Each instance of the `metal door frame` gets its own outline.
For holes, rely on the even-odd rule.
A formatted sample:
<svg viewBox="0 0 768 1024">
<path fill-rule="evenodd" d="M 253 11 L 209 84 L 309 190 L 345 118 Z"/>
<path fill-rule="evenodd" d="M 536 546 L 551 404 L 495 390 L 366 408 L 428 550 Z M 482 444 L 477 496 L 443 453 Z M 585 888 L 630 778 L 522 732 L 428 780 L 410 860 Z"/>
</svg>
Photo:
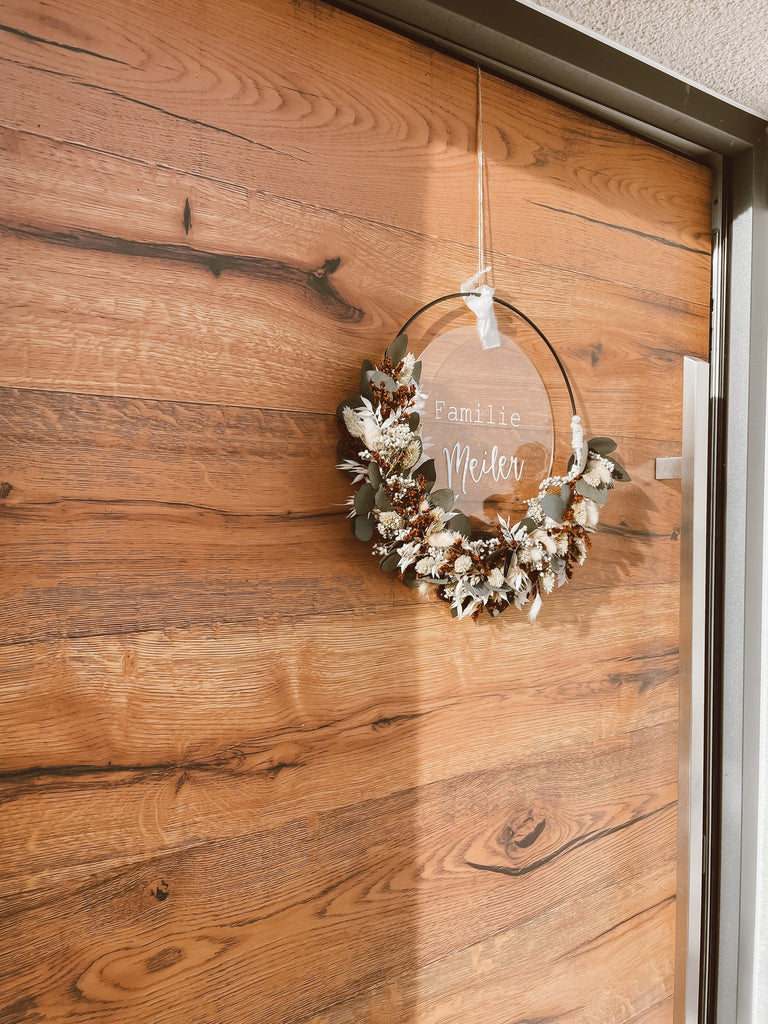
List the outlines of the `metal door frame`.
<svg viewBox="0 0 768 1024">
<path fill-rule="evenodd" d="M 706 699 L 704 731 L 707 758 L 704 783 L 702 930 L 699 1021 L 750 1024 L 755 1018 L 760 726 L 762 685 L 767 682 L 761 628 L 768 619 L 768 527 L 763 506 L 768 478 L 766 435 L 768 291 L 764 286 L 768 257 L 768 121 L 519 0 L 333 0 L 333 4 L 663 145 L 710 166 L 715 171 L 710 409 L 708 572 L 706 623 Z"/>
</svg>

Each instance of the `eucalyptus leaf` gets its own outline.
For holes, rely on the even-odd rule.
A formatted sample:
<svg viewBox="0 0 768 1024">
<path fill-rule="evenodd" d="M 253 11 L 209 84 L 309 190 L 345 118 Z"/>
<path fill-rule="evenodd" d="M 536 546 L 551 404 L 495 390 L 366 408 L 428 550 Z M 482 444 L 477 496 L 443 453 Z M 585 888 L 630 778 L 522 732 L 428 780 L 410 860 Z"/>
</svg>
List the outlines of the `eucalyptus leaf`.
<svg viewBox="0 0 768 1024">
<path fill-rule="evenodd" d="M 427 490 L 430 490 L 434 484 L 436 479 L 436 469 L 434 459 L 428 459 L 415 469 L 415 473 L 423 475 L 426 484 Z"/>
<path fill-rule="evenodd" d="M 455 494 L 450 488 L 443 488 L 432 492 L 430 495 L 430 501 L 432 505 L 441 508 L 448 513 L 451 510 L 455 501 Z"/>
<path fill-rule="evenodd" d="M 370 483 L 365 482 L 358 490 L 354 498 L 354 508 L 359 515 L 365 516 L 373 510 L 376 493 Z"/>
<path fill-rule="evenodd" d="M 565 569 L 565 560 L 560 556 L 554 554 L 550 556 L 550 566 L 553 572 L 559 574 Z"/>
<path fill-rule="evenodd" d="M 524 528 L 527 533 L 531 533 L 538 528 L 538 524 L 530 517 L 526 516 L 526 517 L 517 524 L 516 523 L 516 528 Z"/>
<path fill-rule="evenodd" d="M 561 486 L 560 496 L 566 507 L 567 508 L 571 501 L 572 495 L 570 486 L 566 483 Z"/>
<path fill-rule="evenodd" d="M 631 482 L 631 477 L 627 471 L 617 462 L 612 457 L 610 460 L 613 465 L 612 478 L 622 482 Z"/>
<path fill-rule="evenodd" d="M 353 531 L 356 537 L 362 541 L 370 541 L 373 535 L 374 525 L 371 519 L 366 516 L 358 515 L 353 519 Z"/>
<path fill-rule="evenodd" d="M 417 576 L 414 568 L 411 565 L 405 572 L 403 576 L 403 583 L 411 589 L 418 589 L 421 584 L 421 582 Z"/>
<path fill-rule="evenodd" d="M 369 384 L 384 385 L 390 393 L 394 392 L 398 386 L 393 379 L 388 375 L 376 370 L 366 371 L 365 376 Z"/>
<path fill-rule="evenodd" d="M 392 552 L 384 557 L 380 563 L 380 567 L 383 572 L 387 573 L 395 571 L 399 563 L 399 554 L 396 552 Z"/>
<path fill-rule="evenodd" d="M 380 467 L 374 460 L 369 463 L 368 470 L 369 480 L 372 486 L 377 491 L 382 482 Z"/>
<path fill-rule="evenodd" d="M 408 422 L 409 429 L 413 432 L 419 429 L 420 419 L 420 415 L 416 412 L 414 412 L 409 415 Z"/>
<path fill-rule="evenodd" d="M 581 477 L 576 484 L 576 491 L 583 496 L 590 499 L 599 505 L 604 505 L 607 499 L 607 489 L 603 487 L 599 488 L 594 487 L 588 483 Z"/>
<path fill-rule="evenodd" d="M 370 360 L 366 359 L 362 364 L 361 371 L 361 379 L 360 386 L 361 394 L 368 399 L 372 398 L 369 381 L 367 377 L 368 373 L 374 370 L 374 365 Z"/>
<path fill-rule="evenodd" d="M 457 532 L 467 539 L 470 539 L 472 530 L 469 518 L 463 513 L 460 512 L 451 518 L 448 524 L 449 529 Z"/>
<path fill-rule="evenodd" d="M 407 350 L 408 338 L 406 334 L 401 334 L 392 342 L 386 351 L 386 355 L 391 361 L 393 366 L 398 364 L 403 358 Z"/>
<path fill-rule="evenodd" d="M 588 449 L 598 454 L 605 456 L 614 451 L 617 446 L 615 441 L 609 437 L 598 437 L 588 440 Z"/>
<path fill-rule="evenodd" d="M 412 378 L 415 383 L 420 383 L 421 376 L 422 370 L 422 363 L 420 360 L 415 362 L 412 373 Z"/>
<path fill-rule="evenodd" d="M 540 502 L 542 509 L 547 516 L 560 524 L 566 507 L 565 503 L 559 495 L 553 494 L 545 494 L 540 498 Z"/>
<path fill-rule="evenodd" d="M 375 505 L 378 510 L 384 512 L 394 510 L 386 494 L 386 490 L 384 486 L 380 486 L 375 493 Z"/>
</svg>

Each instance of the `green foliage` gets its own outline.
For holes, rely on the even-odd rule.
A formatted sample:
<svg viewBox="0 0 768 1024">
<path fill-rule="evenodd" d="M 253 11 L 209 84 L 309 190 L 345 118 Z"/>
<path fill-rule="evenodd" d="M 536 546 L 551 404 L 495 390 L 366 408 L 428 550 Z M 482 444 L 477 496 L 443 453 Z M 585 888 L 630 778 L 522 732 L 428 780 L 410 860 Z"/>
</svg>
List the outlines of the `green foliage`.
<svg viewBox="0 0 768 1024">
<path fill-rule="evenodd" d="M 389 346 L 386 351 L 386 355 L 391 361 L 395 367 L 403 359 L 407 349 L 408 339 L 406 334 L 400 334 Z"/>
<path fill-rule="evenodd" d="M 446 512 L 450 512 L 455 501 L 455 494 L 450 488 L 445 488 L 430 492 L 430 501 L 433 506 L 441 508 Z"/>
<path fill-rule="evenodd" d="M 364 542 L 370 541 L 372 539 L 374 527 L 373 521 L 367 516 L 358 515 L 353 519 L 352 524 L 353 532 L 358 539 Z"/>
<path fill-rule="evenodd" d="M 617 445 L 615 441 L 609 437 L 597 437 L 588 440 L 588 449 L 599 455 L 606 456 L 610 453 L 616 450 Z"/>
</svg>

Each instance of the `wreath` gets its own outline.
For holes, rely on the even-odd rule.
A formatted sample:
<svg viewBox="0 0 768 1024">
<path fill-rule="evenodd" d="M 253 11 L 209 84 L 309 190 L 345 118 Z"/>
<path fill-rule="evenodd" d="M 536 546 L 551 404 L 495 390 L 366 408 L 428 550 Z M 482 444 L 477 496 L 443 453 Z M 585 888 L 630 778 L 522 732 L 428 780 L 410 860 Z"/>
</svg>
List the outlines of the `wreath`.
<svg viewBox="0 0 768 1024">
<path fill-rule="evenodd" d="M 407 350 L 408 338 L 403 330 L 391 344 L 378 368 L 367 359 L 362 365 L 360 394 L 338 406 L 338 417 L 342 431 L 338 468 L 351 474 L 359 487 L 349 501 L 353 534 L 364 543 L 375 537 L 373 550 L 384 572 L 396 572 L 407 587 L 430 592 L 449 604 L 453 618 L 478 617 L 484 610 L 494 617 L 512 605 L 520 609 L 530 603 L 528 621 L 534 621 L 542 605 L 542 597 L 571 578 L 575 566 L 584 564 L 601 510 L 615 481 L 629 481 L 629 476 L 613 456 L 617 444 L 609 437 L 594 437 L 585 444 L 566 372 L 547 339 L 527 317 L 523 317 L 546 341 L 565 377 L 572 403 L 572 453 L 565 475 L 544 478 L 536 496 L 527 501 L 527 515 L 515 524 L 499 515 L 495 536 L 473 536 L 469 518 L 453 506 L 457 496 L 449 489 L 434 489 L 436 474 L 434 459 L 425 458 L 420 432 L 420 411 L 424 396 L 420 389 L 421 363 Z"/>
</svg>

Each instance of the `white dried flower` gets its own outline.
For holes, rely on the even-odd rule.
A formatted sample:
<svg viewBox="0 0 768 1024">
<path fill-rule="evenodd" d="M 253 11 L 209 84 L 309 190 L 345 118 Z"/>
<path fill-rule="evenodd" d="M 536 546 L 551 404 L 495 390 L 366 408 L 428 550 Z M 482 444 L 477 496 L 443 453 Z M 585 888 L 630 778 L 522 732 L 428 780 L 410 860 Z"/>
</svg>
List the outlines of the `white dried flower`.
<svg viewBox="0 0 768 1024">
<path fill-rule="evenodd" d="M 594 467 L 591 467 L 586 469 L 582 475 L 582 479 L 591 486 L 597 488 L 601 486 L 602 482 L 601 476 Z"/>
<path fill-rule="evenodd" d="M 379 530 L 383 535 L 395 533 L 403 527 L 403 520 L 397 512 L 391 510 L 377 513 Z"/>
<path fill-rule="evenodd" d="M 496 591 L 505 584 L 505 579 L 502 570 L 497 567 L 492 569 L 488 576 L 488 582 Z"/>
<path fill-rule="evenodd" d="M 593 486 L 598 486 L 606 484 L 611 484 L 612 480 L 613 464 L 608 460 L 600 456 L 592 456 L 588 461 L 586 467 L 586 471 L 583 475 L 584 479 Z M 592 481 L 596 479 L 598 483 Z"/>
<path fill-rule="evenodd" d="M 349 459 L 345 459 L 337 464 L 337 468 L 349 473 L 354 474 L 353 484 L 363 481 L 368 481 L 369 477 L 369 472 L 368 467 L 361 464 L 354 460 Z"/>
<path fill-rule="evenodd" d="M 345 407 L 342 412 L 343 417 L 347 431 L 354 437 L 362 438 L 364 435 L 363 423 L 361 418 L 351 407 Z"/>
<path fill-rule="evenodd" d="M 420 550 L 420 546 L 418 542 L 411 542 L 401 546 L 398 550 L 399 559 L 398 568 L 401 572 L 408 568 L 411 564 L 417 560 Z"/>
<path fill-rule="evenodd" d="M 556 553 L 557 547 L 557 540 L 545 529 L 536 529 L 530 535 L 531 542 L 540 545 L 550 554 Z"/>
<path fill-rule="evenodd" d="M 469 555 L 461 555 L 455 560 L 454 567 L 456 573 L 460 574 L 468 572 L 472 569 L 473 563 Z"/>
<path fill-rule="evenodd" d="M 517 592 L 525 592 L 529 589 L 530 583 L 529 578 L 519 566 L 514 565 L 509 568 L 506 579 L 508 584 Z"/>
<path fill-rule="evenodd" d="M 416 361 L 414 354 L 409 352 L 404 356 L 401 369 L 398 375 L 398 380 L 403 383 L 408 383 L 412 380 L 414 366 Z"/>
<path fill-rule="evenodd" d="M 588 498 L 585 498 L 583 503 L 586 508 L 587 521 L 586 525 L 588 529 L 593 529 L 597 526 L 599 517 L 599 507 L 595 502 Z"/>
<path fill-rule="evenodd" d="M 421 453 L 421 449 L 418 440 L 413 439 L 407 446 L 401 460 L 401 464 L 404 469 L 409 469 L 414 466 L 420 457 Z"/>
<path fill-rule="evenodd" d="M 428 531 L 429 533 L 442 531 L 445 521 L 445 511 L 439 507 L 435 507 L 432 511 L 432 521 Z"/>
<path fill-rule="evenodd" d="M 457 535 L 451 531 L 447 530 L 430 533 L 428 540 L 429 547 L 445 548 L 450 547 L 454 542 Z"/>
<path fill-rule="evenodd" d="M 518 553 L 518 562 L 530 565 L 536 568 L 540 567 L 543 561 L 545 553 L 541 545 L 534 543 L 526 542 Z"/>
<path fill-rule="evenodd" d="M 545 516 L 538 497 L 528 500 L 528 515 L 537 522 L 544 522 Z"/>
<path fill-rule="evenodd" d="M 541 587 L 545 593 L 549 594 L 553 590 L 556 580 L 555 574 L 551 570 L 547 570 L 540 574 L 539 580 Z"/>
<path fill-rule="evenodd" d="M 586 545 L 581 537 L 575 537 L 575 545 L 577 553 L 577 561 L 579 565 L 583 565 L 586 559 L 587 553 Z"/>
<path fill-rule="evenodd" d="M 372 450 L 386 457 L 392 458 L 397 457 L 416 439 L 406 424 L 393 424 L 380 432 L 369 445 Z"/>
</svg>

